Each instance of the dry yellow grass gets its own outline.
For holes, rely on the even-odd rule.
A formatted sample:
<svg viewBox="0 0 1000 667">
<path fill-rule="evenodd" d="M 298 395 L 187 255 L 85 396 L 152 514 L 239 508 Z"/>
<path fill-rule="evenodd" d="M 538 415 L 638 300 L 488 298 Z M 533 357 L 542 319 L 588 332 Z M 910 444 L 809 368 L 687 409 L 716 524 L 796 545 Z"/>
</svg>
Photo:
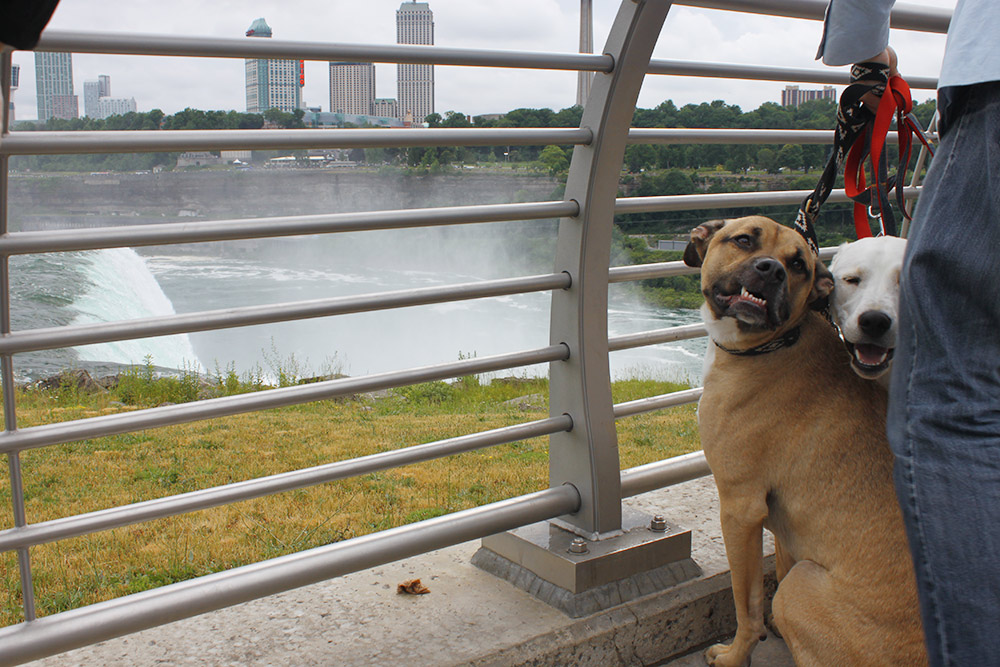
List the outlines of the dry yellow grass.
<svg viewBox="0 0 1000 667">
<path fill-rule="evenodd" d="M 46 615 L 204 574 L 543 489 L 547 484 L 547 438 L 538 438 L 364 476 L 34 547 L 31 553 L 39 615 Z M 546 412 L 523 412 L 502 403 L 519 394 L 548 391 L 542 380 L 532 385 L 490 388 L 474 386 L 443 401 L 393 398 L 378 402 L 329 401 L 27 451 L 21 454 L 28 521 L 37 522 L 229 483 L 544 418 Z M 622 468 L 626 468 L 696 450 L 698 443 L 693 405 L 620 420 L 618 425 Z M 98 396 L 70 405 L 35 396 L 18 410 L 20 427 L 129 410 Z M 22 621 L 16 557 L 11 553 L 0 554 L 0 579 L 8 593 L 0 611 L 0 626 Z M 620 402 L 676 389 L 656 382 L 616 383 L 615 400 Z M 0 528 L 12 527 L 9 479 L 0 480 Z"/>
</svg>

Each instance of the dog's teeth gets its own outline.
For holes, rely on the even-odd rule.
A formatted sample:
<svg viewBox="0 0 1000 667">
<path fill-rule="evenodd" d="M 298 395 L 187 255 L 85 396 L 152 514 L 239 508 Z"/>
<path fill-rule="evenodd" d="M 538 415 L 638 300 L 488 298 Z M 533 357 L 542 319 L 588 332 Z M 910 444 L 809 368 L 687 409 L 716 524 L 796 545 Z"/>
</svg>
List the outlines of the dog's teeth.
<svg viewBox="0 0 1000 667">
<path fill-rule="evenodd" d="M 889 350 L 882 350 L 876 358 L 869 354 L 865 354 L 862 350 L 856 349 L 855 352 L 855 358 L 862 364 L 868 366 L 878 366 L 886 362 L 889 357 Z"/>
<path fill-rule="evenodd" d="M 762 306 L 766 304 L 766 300 L 753 296 L 745 287 L 741 288 L 740 296 L 745 299 L 751 302 Z"/>
</svg>

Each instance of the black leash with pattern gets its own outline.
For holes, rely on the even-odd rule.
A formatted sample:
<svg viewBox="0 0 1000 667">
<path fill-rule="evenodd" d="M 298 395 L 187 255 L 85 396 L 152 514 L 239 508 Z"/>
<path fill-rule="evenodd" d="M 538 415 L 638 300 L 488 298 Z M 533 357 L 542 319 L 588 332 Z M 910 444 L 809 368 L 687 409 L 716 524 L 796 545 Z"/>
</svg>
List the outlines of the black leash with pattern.
<svg viewBox="0 0 1000 667">
<path fill-rule="evenodd" d="M 912 111 L 912 101 L 907 83 L 899 76 L 889 76 L 889 65 L 869 61 L 852 66 L 851 83 L 842 94 L 839 102 L 833 149 L 816 188 L 801 204 L 795 220 L 795 228 L 805 239 L 815 254 L 819 249 L 815 228 L 821 206 L 829 196 L 841 166 L 845 168 L 845 190 L 854 203 L 854 223 L 858 238 L 873 236 L 868 214 L 879 219 L 879 235 L 896 235 L 895 219 L 889 201 L 889 193 L 895 188 L 897 205 L 904 216 L 909 217 L 904 205 L 903 183 L 911 154 L 913 135 L 917 136 L 933 155 L 933 151 Z M 885 143 L 894 116 L 896 118 L 899 141 L 899 163 L 895 174 L 888 174 Z M 860 100 L 867 93 L 872 93 L 880 98 L 877 112 L 872 112 Z M 870 157 L 874 184 L 866 186 L 863 161 Z"/>
</svg>

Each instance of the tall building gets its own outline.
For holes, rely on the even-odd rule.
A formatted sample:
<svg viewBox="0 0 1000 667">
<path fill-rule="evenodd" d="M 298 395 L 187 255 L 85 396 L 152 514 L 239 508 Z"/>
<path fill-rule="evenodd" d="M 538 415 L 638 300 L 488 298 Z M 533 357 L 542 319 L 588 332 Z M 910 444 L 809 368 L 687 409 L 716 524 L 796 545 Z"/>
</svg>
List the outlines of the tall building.
<svg viewBox="0 0 1000 667">
<path fill-rule="evenodd" d="M 86 116 L 93 119 L 104 119 L 114 115 L 123 115 L 127 113 L 137 111 L 137 105 L 134 98 L 111 98 L 110 76 L 106 75 L 99 75 L 98 81 L 84 81 L 84 107 Z"/>
<path fill-rule="evenodd" d="M 34 52 L 35 64 L 38 120 L 45 121 L 53 117 L 70 119 L 78 116 L 77 102 L 73 87 L 72 58 L 70 53 Z"/>
<path fill-rule="evenodd" d="M 137 111 L 137 105 L 134 98 L 122 98 L 100 97 L 98 101 L 97 115 L 93 117 L 102 119 L 117 115 L 124 115 L 128 113 Z"/>
<path fill-rule="evenodd" d="M 411 112 L 415 123 L 422 123 L 426 116 L 434 112 L 434 70 L 432 65 L 400 63 L 397 67 L 397 111 L 400 118 Z M 396 12 L 397 44 L 434 45 L 434 31 L 433 14 L 427 2 L 404 2 Z"/>
<path fill-rule="evenodd" d="M 836 90 L 834 86 L 826 86 L 821 90 L 802 90 L 797 86 L 788 85 L 782 92 L 782 106 L 790 106 L 797 107 L 805 102 L 820 99 L 828 99 L 835 102 L 837 101 Z"/>
<path fill-rule="evenodd" d="M 99 113 L 99 99 L 103 97 L 110 97 L 110 76 L 100 74 L 97 81 L 84 81 L 84 112 L 87 117 L 94 118 L 100 118 Z"/>
<path fill-rule="evenodd" d="M 302 106 L 302 88 L 304 84 L 304 64 L 302 60 L 280 59 L 246 59 L 246 91 L 247 113 L 260 113 L 271 108 L 275 108 L 289 113 Z M 257 18 L 246 32 L 246 37 L 271 38 L 272 32 L 264 18 Z"/>
<path fill-rule="evenodd" d="M 20 67 L 16 64 L 12 64 L 11 71 L 11 81 L 9 97 L 9 103 L 7 119 L 9 125 L 15 121 L 15 110 L 13 96 L 14 92 L 18 89 L 19 83 L 19 73 Z"/>
<path fill-rule="evenodd" d="M 373 110 L 375 98 L 375 67 L 374 63 L 349 62 L 329 62 L 330 97 L 330 112 L 359 115 L 373 115 Z"/>
</svg>

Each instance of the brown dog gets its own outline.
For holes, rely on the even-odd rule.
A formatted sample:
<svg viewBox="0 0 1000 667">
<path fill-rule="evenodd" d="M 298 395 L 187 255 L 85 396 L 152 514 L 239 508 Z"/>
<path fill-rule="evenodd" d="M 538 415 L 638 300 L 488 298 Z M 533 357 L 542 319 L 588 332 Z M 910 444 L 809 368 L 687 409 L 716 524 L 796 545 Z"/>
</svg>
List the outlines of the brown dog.
<svg viewBox="0 0 1000 667">
<path fill-rule="evenodd" d="M 913 569 L 891 477 L 892 458 L 885 434 L 886 392 L 880 385 L 858 378 L 833 327 L 819 313 L 833 288 L 832 276 L 797 233 L 766 218 L 754 216 L 707 223 L 693 230 L 684 261 L 702 267 L 703 315 L 712 340 L 699 415 L 702 445 L 718 486 L 723 534 L 731 570 L 738 629 L 732 645 L 714 645 L 705 654 L 709 665 L 746 666 L 757 642 L 764 637 L 762 528 L 775 534 L 778 589 L 773 602 L 774 618 L 798 666 L 926 665 Z"/>
</svg>

